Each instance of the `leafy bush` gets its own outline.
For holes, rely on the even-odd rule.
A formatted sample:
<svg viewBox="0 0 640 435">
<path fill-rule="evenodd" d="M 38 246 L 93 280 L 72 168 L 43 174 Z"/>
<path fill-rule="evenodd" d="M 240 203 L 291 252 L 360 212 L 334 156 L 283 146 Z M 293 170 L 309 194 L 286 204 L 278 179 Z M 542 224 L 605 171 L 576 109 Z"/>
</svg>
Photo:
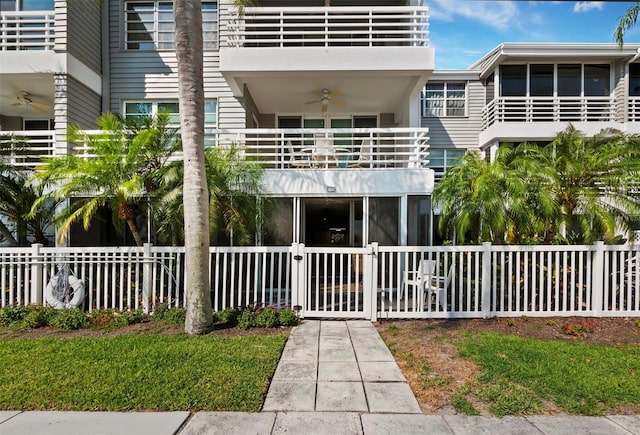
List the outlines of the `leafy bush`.
<svg viewBox="0 0 640 435">
<path fill-rule="evenodd" d="M 217 317 L 220 322 L 224 322 L 230 325 L 236 326 L 240 312 L 239 310 L 230 308 L 224 310 L 217 313 Z"/>
<path fill-rule="evenodd" d="M 0 310 L 0 325 L 6 326 L 17 323 L 21 322 L 26 316 L 29 312 L 29 309 L 27 307 L 18 305 L 8 305 L 1 309 Z"/>
<path fill-rule="evenodd" d="M 131 323 L 129 318 L 125 313 L 110 309 L 99 309 L 97 310 L 93 310 L 89 315 L 89 321 L 91 326 L 105 330 L 109 330 L 121 328 L 127 326 Z"/>
<path fill-rule="evenodd" d="M 72 330 L 84 328 L 89 325 L 89 321 L 87 315 L 81 310 L 77 308 L 66 308 L 68 309 L 57 310 L 55 316 L 51 320 L 50 324 L 61 329 L 68 330 Z"/>
<path fill-rule="evenodd" d="M 265 328 L 273 328 L 279 326 L 278 312 L 272 308 L 266 307 L 266 308 L 255 311 L 255 326 Z"/>
<path fill-rule="evenodd" d="M 29 311 L 22 321 L 22 325 L 27 328 L 37 328 L 44 327 L 50 325 L 52 320 L 56 315 L 56 311 L 53 307 L 49 307 L 40 305 L 31 305 L 27 307 Z"/>
<path fill-rule="evenodd" d="M 126 319 L 128 324 L 134 324 L 141 323 L 145 320 L 146 316 L 143 311 L 142 308 L 139 308 L 133 311 L 126 310 L 122 313 L 122 317 Z"/>
<path fill-rule="evenodd" d="M 293 326 L 297 325 L 299 319 L 297 313 L 290 309 L 286 308 L 279 311 L 278 314 L 279 324 L 283 326 Z"/>
<path fill-rule="evenodd" d="M 243 310 L 242 311 L 237 320 L 237 327 L 240 329 L 248 329 L 252 327 L 256 326 L 256 319 L 255 312 L 248 308 Z"/>
<path fill-rule="evenodd" d="M 155 306 L 153 312 L 151 319 L 154 321 L 164 321 L 168 323 L 175 324 L 184 324 L 186 316 L 186 310 L 180 307 L 170 306 L 168 302 L 164 302 Z"/>
</svg>

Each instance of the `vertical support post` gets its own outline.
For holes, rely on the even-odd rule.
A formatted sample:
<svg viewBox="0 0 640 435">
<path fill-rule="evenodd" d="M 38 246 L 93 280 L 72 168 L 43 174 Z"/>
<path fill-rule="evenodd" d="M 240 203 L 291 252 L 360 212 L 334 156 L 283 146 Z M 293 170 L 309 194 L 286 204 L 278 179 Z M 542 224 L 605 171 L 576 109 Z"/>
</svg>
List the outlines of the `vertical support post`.
<svg viewBox="0 0 640 435">
<path fill-rule="evenodd" d="M 378 308 L 377 299 L 377 285 L 378 255 L 379 249 L 377 241 L 366 246 L 367 252 L 364 257 L 363 262 L 363 306 L 365 318 L 370 319 L 372 321 L 377 321 L 377 314 Z"/>
<path fill-rule="evenodd" d="M 492 245 L 489 241 L 482 244 L 482 273 L 481 282 L 482 300 L 481 298 L 482 306 L 482 314 L 484 318 L 489 318 L 491 314 L 491 296 L 492 284 L 491 280 L 492 262 Z"/>
<path fill-rule="evenodd" d="M 292 243 L 291 248 L 292 257 L 291 272 L 291 302 L 293 309 L 297 311 L 301 318 L 304 318 L 304 293 L 305 287 L 304 283 L 305 277 L 305 273 L 304 244 L 296 243 Z"/>
<path fill-rule="evenodd" d="M 31 263 L 31 293 L 29 302 L 35 304 L 43 304 L 43 293 L 44 285 L 43 281 L 44 273 L 44 264 L 43 257 L 41 253 L 42 244 L 35 243 L 37 244 L 32 244 Z"/>
<path fill-rule="evenodd" d="M 143 310 L 147 315 L 152 307 L 151 301 L 152 259 L 151 249 L 152 244 L 150 243 L 145 243 L 143 246 L 143 273 L 142 286 Z"/>
<path fill-rule="evenodd" d="M 594 317 L 601 317 L 602 315 L 604 294 L 604 263 L 605 259 L 604 252 L 604 241 L 596 241 L 592 246 L 592 277 L 591 281 L 592 285 L 591 291 L 592 303 L 592 312 Z"/>
</svg>

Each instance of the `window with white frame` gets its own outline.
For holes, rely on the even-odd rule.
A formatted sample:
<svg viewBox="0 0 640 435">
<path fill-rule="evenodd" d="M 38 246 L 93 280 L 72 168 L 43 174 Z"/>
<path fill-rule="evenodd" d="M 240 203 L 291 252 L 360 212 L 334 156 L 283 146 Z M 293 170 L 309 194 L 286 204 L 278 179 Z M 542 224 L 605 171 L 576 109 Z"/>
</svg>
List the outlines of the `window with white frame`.
<svg viewBox="0 0 640 435">
<path fill-rule="evenodd" d="M 125 48 L 129 50 L 173 50 L 175 46 L 175 29 L 173 7 L 173 1 L 146 1 L 137 0 L 124 2 L 124 8 Z M 202 1 L 202 8 L 203 44 L 205 50 L 218 49 L 218 2 Z"/>
<path fill-rule="evenodd" d="M 179 105 L 177 101 L 151 101 L 145 100 L 143 101 L 128 101 L 124 103 L 124 114 L 127 119 L 140 119 L 143 117 L 156 115 L 161 112 L 169 114 L 169 125 L 176 128 L 180 128 L 179 109 Z M 205 132 L 205 146 L 211 146 L 215 145 L 215 130 L 217 127 L 217 100 L 205 100 L 204 106 Z"/>
<path fill-rule="evenodd" d="M 466 116 L 466 83 L 462 82 L 437 82 L 435 83 L 427 83 L 422 93 L 422 116 L 429 117 L 461 117 Z"/>
</svg>

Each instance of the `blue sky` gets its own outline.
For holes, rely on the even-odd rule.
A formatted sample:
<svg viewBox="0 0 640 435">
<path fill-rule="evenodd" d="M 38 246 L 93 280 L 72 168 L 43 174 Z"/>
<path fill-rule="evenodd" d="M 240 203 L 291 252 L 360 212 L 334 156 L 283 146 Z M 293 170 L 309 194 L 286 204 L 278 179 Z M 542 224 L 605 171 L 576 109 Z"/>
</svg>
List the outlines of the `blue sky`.
<svg viewBox="0 0 640 435">
<path fill-rule="evenodd" d="M 636 2 L 598 1 L 489 1 L 467 0 L 424 0 L 430 11 L 430 41 L 436 52 L 436 69 L 464 69 L 502 42 L 579 42 L 610 43 L 614 42 L 613 33 L 619 19 Z M 628 32 L 624 42 L 640 42 L 640 23 Z"/>
</svg>

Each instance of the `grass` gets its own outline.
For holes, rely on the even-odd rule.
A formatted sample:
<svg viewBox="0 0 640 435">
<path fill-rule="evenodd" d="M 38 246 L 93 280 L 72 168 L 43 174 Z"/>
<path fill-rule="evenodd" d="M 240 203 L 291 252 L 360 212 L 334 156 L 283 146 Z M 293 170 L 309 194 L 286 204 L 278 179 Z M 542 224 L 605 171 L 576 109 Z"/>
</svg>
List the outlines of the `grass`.
<svg viewBox="0 0 640 435">
<path fill-rule="evenodd" d="M 545 341 L 491 333 L 482 333 L 465 336 L 457 343 L 462 357 L 470 358 L 481 366 L 481 371 L 477 385 L 471 386 L 471 391 L 479 400 L 489 404 L 489 410 L 496 415 L 536 414 L 542 400 L 549 400 L 565 411 L 573 414 L 600 415 L 613 408 L 627 406 L 640 407 L 640 348 L 636 346 L 609 346 L 560 341 Z"/>
<path fill-rule="evenodd" d="M 259 411 L 285 342 L 286 336 L 201 337 L 153 335 L 123 335 L 105 338 L 71 338 L 13 339 L 0 342 L 0 409 L 41 410 L 45 409 L 107 411 L 152 410 L 214 410 Z"/>
</svg>

